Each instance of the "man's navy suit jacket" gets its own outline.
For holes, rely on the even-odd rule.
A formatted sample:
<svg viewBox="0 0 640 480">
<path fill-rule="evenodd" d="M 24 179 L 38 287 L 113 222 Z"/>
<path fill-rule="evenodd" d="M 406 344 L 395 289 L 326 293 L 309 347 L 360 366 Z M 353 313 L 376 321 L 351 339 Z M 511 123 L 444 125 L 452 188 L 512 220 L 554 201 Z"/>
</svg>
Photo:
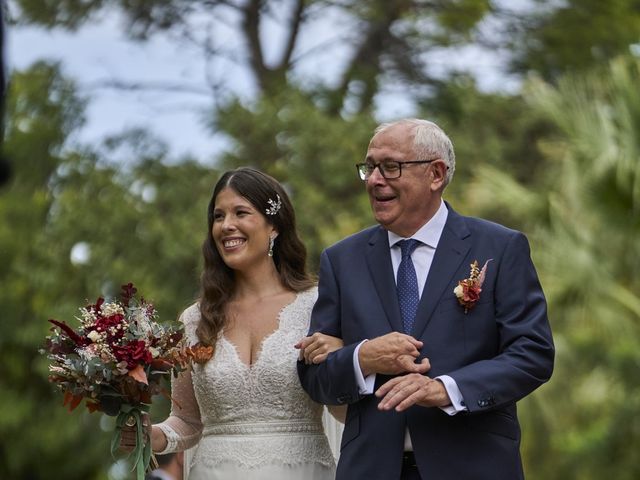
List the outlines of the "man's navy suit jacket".
<svg viewBox="0 0 640 480">
<path fill-rule="evenodd" d="M 524 234 L 484 220 L 460 216 L 447 203 L 448 218 L 437 247 L 422 295 L 411 335 L 424 343 L 420 358 L 427 357 L 431 362 L 430 378 L 445 374 L 453 378 L 461 391 L 468 411 L 449 416 L 440 409 L 414 406 L 402 413 L 377 410 L 378 400 L 374 395 L 360 395 L 354 372 L 352 355 L 358 343 L 402 329 L 387 232 L 379 226 L 362 231 L 325 250 L 320 259 L 319 296 L 312 313 L 310 332 L 319 332 L 343 338 L 345 347 L 329 355 L 325 363 L 308 366 L 299 361 L 298 368 L 303 386 L 313 399 L 323 404 L 348 404 L 336 480 L 392 480 L 400 478 L 405 429 L 409 429 L 416 460 L 423 480 L 514 480 L 523 478 L 519 447 L 521 434 L 516 412 L 516 403 L 550 378 L 553 369 L 554 349 L 545 300 L 530 254 L 528 242 Z M 476 259 L 481 266 L 490 259 L 478 303 L 466 313 L 453 292 L 459 281 L 469 277 L 471 263 Z M 376 389 L 391 377 L 377 374 Z"/>
</svg>

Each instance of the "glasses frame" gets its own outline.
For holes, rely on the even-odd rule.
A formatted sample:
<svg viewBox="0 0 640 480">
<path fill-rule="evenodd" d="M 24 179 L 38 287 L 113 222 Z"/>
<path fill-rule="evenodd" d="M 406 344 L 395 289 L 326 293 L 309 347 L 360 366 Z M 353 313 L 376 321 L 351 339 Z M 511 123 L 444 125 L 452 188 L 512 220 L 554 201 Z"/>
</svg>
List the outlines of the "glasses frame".
<svg viewBox="0 0 640 480">
<path fill-rule="evenodd" d="M 415 160 L 402 162 L 393 160 L 386 160 L 382 162 L 377 163 L 369 162 L 358 163 L 355 165 L 357 170 L 358 177 L 363 181 L 367 181 L 374 172 L 377 167 L 383 178 L 388 179 L 396 179 L 401 177 L 402 173 L 402 165 L 421 164 L 429 164 L 437 160 L 442 159 L 439 157 L 428 160 Z M 398 164 L 398 175 L 391 177 L 386 176 L 380 165 L 385 164 Z M 368 175 L 361 173 L 361 168 L 367 167 L 369 165 L 373 165 L 373 167 Z"/>
</svg>

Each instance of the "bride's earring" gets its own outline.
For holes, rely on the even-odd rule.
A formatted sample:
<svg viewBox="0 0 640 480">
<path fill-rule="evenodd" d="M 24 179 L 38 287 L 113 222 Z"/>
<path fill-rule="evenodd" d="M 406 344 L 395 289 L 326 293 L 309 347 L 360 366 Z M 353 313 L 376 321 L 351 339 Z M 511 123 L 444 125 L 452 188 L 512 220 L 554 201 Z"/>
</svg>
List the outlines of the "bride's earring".
<svg viewBox="0 0 640 480">
<path fill-rule="evenodd" d="M 275 237 L 274 236 L 270 236 L 269 239 L 269 246 L 268 255 L 269 257 L 273 257 L 273 249 L 275 241 Z"/>
</svg>

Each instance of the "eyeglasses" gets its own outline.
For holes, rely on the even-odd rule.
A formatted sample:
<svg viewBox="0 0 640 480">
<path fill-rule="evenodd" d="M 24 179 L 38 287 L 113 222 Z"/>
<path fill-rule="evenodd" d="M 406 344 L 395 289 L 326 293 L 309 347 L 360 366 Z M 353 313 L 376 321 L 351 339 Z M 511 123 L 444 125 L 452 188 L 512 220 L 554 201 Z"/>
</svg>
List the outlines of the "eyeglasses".
<svg viewBox="0 0 640 480">
<path fill-rule="evenodd" d="M 429 164 L 439 159 L 438 157 L 430 160 L 420 160 L 401 162 L 388 160 L 378 163 L 369 162 L 356 164 L 356 167 L 359 177 L 363 181 L 367 181 L 377 167 L 384 179 L 391 179 L 400 178 L 402 171 L 402 167 L 413 164 Z"/>
</svg>

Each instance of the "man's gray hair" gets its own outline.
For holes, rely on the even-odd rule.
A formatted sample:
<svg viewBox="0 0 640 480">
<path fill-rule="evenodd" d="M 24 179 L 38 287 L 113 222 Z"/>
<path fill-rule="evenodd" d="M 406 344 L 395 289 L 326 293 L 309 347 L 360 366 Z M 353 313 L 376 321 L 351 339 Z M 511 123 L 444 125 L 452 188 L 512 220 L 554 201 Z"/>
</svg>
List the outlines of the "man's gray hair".
<svg viewBox="0 0 640 480">
<path fill-rule="evenodd" d="M 427 160 L 435 158 L 439 158 L 443 160 L 448 168 L 445 177 L 444 186 L 446 187 L 452 179 L 455 169 L 455 155 L 453 145 L 450 139 L 440 127 L 431 121 L 413 118 L 409 118 L 399 120 L 394 122 L 384 123 L 378 126 L 375 131 L 375 135 L 394 126 L 406 125 L 412 130 L 413 136 L 413 144 L 414 152 L 416 156 L 415 160 Z"/>
</svg>

